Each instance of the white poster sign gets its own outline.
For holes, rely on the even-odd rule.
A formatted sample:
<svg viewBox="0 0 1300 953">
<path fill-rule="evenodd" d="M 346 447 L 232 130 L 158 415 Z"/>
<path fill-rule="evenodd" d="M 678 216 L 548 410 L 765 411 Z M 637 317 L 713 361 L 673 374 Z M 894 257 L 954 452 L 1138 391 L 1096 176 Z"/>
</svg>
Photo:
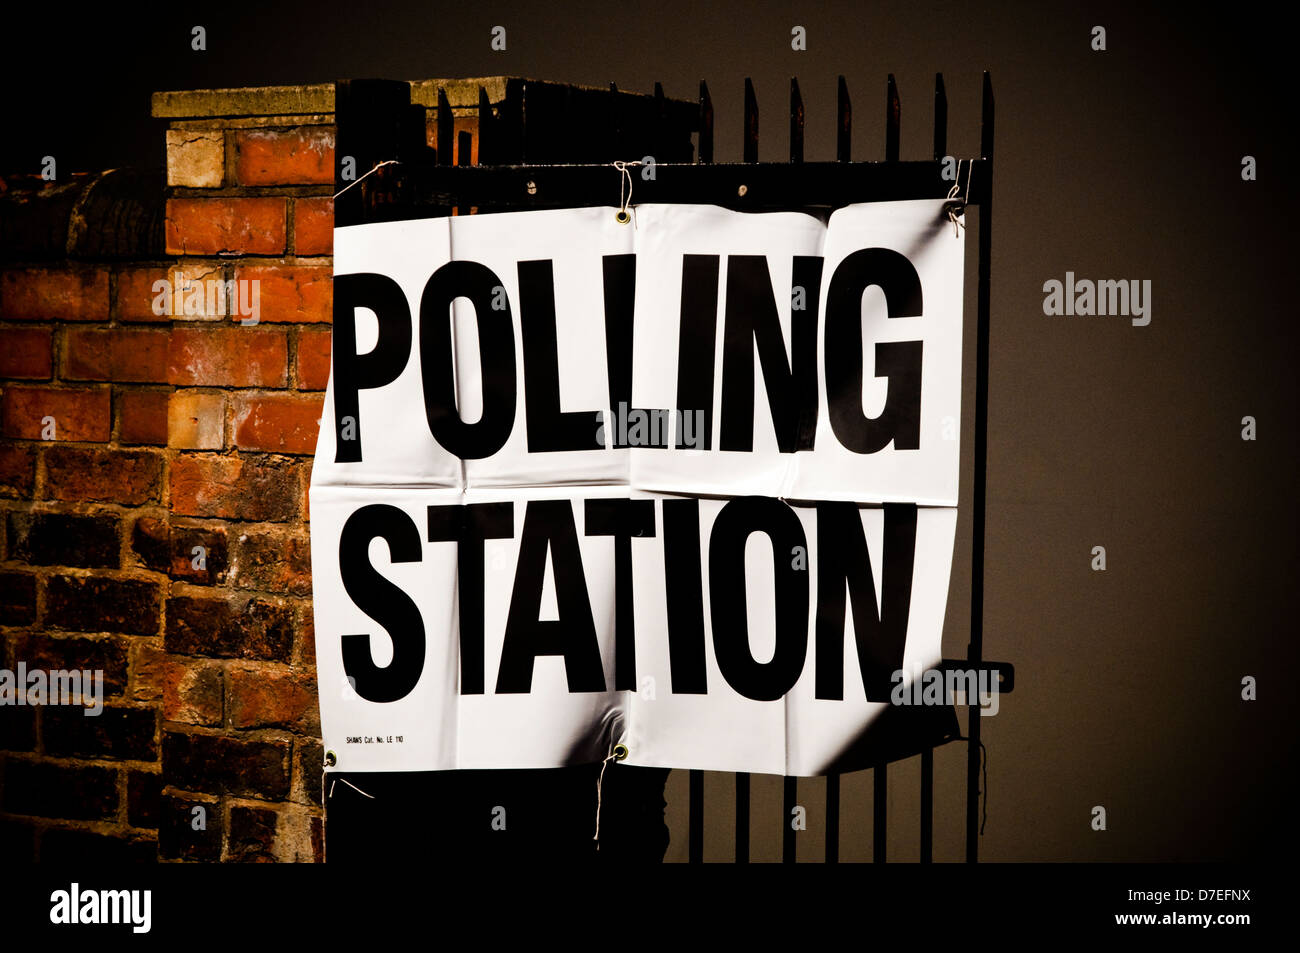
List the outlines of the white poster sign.
<svg viewBox="0 0 1300 953">
<path fill-rule="evenodd" d="M 551 767 L 602 760 L 620 743 L 633 764 L 810 776 L 842 765 L 890 707 L 895 688 L 938 664 L 955 530 L 959 464 L 963 249 L 936 200 L 847 206 L 823 217 L 798 212 L 742 213 L 709 206 L 642 205 L 625 226 L 606 208 L 488 214 L 354 226 L 336 229 L 333 362 L 310 489 L 316 649 L 324 743 L 346 772 Z"/>
</svg>

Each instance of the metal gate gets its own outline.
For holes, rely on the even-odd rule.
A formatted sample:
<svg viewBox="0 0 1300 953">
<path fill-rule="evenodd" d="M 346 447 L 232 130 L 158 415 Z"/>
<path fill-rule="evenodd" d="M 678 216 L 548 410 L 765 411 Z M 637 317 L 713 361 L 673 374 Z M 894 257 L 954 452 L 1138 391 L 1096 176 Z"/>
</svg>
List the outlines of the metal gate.
<svg viewBox="0 0 1300 953">
<path fill-rule="evenodd" d="M 983 73 L 980 155 L 959 160 L 958 194 L 943 174 L 954 158 L 947 153 L 947 98 L 942 74 L 936 74 L 932 160 L 899 161 L 901 103 L 893 74 L 886 80 L 884 161 L 851 162 L 852 109 L 845 77 L 837 81 L 835 161 L 804 162 L 804 106 L 796 78 L 790 86 L 788 163 L 758 162 L 759 113 L 753 82 L 744 80 L 743 162 L 714 164 L 714 109 L 706 82 L 700 82 L 698 105 L 667 99 L 657 82 L 652 97 L 592 89 L 510 78 L 495 106 L 483 86 L 477 86 L 477 102 L 465 103 L 462 83 L 454 108 L 443 85 L 436 88 L 436 103 L 413 102 L 412 83 L 384 80 L 346 80 L 336 83 L 337 155 L 354 159 L 355 177 L 336 182 L 336 226 L 492 211 L 610 205 L 621 189 L 623 174 L 613 163 L 655 157 L 655 178 L 634 183 L 638 202 L 705 203 L 737 210 L 796 209 L 866 202 L 948 198 L 955 215 L 969 205 L 979 208 L 973 463 L 972 566 L 969 644 L 966 659 L 944 659 L 940 669 L 977 673 L 995 679 L 1000 695 L 1014 689 L 1013 665 L 983 660 L 983 617 L 990 277 L 994 125 L 994 101 L 989 73 Z M 967 753 L 965 813 L 965 859 L 978 861 L 982 757 L 980 708 L 969 703 L 966 735 Z M 931 862 L 933 849 L 934 747 L 920 750 L 920 862 Z M 883 758 L 873 770 L 873 861 L 886 862 L 888 762 Z M 704 771 L 689 771 L 688 860 L 703 861 Z M 735 860 L 749 860 L 750 774 L 735 774 Z M 827 775 L 826 862 L 839 860 L 840 775 Z M 798 778 L 784 778 L 785 817 L 797 802 Z M 784 825 L 782 860 L 794 862 L 796 830 Z M 456 108 L 475 128 L 458 128 Z M 428 105 L 436 109 L 435 127 L 427 128 Z"/>
</svg>

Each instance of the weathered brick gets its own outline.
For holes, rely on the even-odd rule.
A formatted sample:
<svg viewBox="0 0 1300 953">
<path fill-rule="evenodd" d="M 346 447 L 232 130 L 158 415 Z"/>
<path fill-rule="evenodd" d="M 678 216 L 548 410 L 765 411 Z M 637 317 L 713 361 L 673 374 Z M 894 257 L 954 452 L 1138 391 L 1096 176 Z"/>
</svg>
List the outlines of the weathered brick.
<svg viewBox="0 0 1300 953">
<path fill-rule="evenodd" d="M 275 845 L 275 859 L 282 863 L 321 863 L 324 858 L 323 822 L 320 817 L 307 814 L 297 810 L 288 810 L 280 813 Z"/>
<path fill-rule="evenodd" d="M 220 728 L 223 718 L 223 694 L 222 671 L 220 663 L 170 657 L 164 668 L 162 707 L 162 716 L 167 721 Z"/>
<path fill-rule="evenodd" d="M 0 497 L 31 499 L 34 489 L 35 453 L 33 448 L 0 442 Z"/>
<path fill-rule="evenodd" d="M 10 751 L 29 752 L 35 749 L 36 734 L 35 723 L 35 707 L 19 706 L 12 704 L 0 705 L 0 751 Z M 21 690 L 26 686 L 15 686 Z"/>
<path fill-rule="evenodd" d="M 331 335 L 329 331 L 305 328 L 300 331 L 297 342 L 296 371 L 297 387 L 302 390 L 326 390 L 330 371 Z"/>
<path fill-rule="evenodd" d="M 224 269 L 221 263 L 186 260 L 182 266 L 158 267 L 124 267 L 118 272 L 116 295 L 116 315 L 121 321 L 158 323 L 162 322 L 216 320 L 226 315 L 225 295 L 208 294 L 209 289 L 218 290 L 213 283 L 223 281 Z"/>
<path fill-rule="evenodd" d="M 54 575 L 47 582 L 45 622 L 51 628 L 90 632 L 113 632 L 137 635 L 155 634 L 159 626 L 159 590 L 156 584 L 137 580 L 79 577 Z"/>
<path fill-rule="evenodd" d="M 309 604 L 300 608 L 298 619 L 296 637 L 296 649 L 295 660 L 297 664 L 304 665 L 314 668 L 316 663 L 315 650 L 314 623 L 313 607 Z"/>
<path fill-rule="evenodd" d="M 289 742 L 244 740 L 219 736 L 166 732 L 163 740 L 162 773 L 169 783 L 184 790 L 216 794 L 224 794 L 282 800 L 287 797 L 289 788 Z"/>
<path fill-rule="evenodd" d="M 146 828 L 156 828 L 159 822 L 160 810 L 161 775 L 157 772 L 131 769 L 128 773 L 127 782 L 128 822 L 135 827 Z"/>
<path fill-rule="evenodd" d="M 274 811 L 234 804 L 230 810 L 230 829 L 226 862 L 249 862 L 272 863 L 276 861 L 274 854 L 277 823 L 277 815 Z"/>
<path fill-rule="evenodd" d="M 235 665 L 228 670 L 227 715 L 229 726 L 237 729 L 277 727 L 304 732 L 318 732 L 320 725 L 315 673 L 280 668 L 267 665 Z"/>
<path fill-rule="evenodd" d="M 132 528 L 132 547 L 142 565 L 156 571 L 166 573 L 173 578 L 197 584 L 215 585 L 225 581 L 228 559 L 227 533 L 224 527 L 206 527 L 176 526 L 155 517 L 143 516 L 138 518 Z"/>
<path fill-rule="evenodd" d="M 173 654 L 288 662 L 292 645 L 293 619 L 291 607 L 255 597 L 244 599 L 183 596 L 173 596 L 168 600 L 165 646 Z"/>
<path fill-rule="evenodd" d="M 42 817 L 87 820 L 111 818 L 116 812 L 118 805 L 117 771 L 111 768 L 88 766 L 62 766 L 44 762 L 34 762 L 10 759 L 5 766 L 5 781 L 3 793 L 3 809 L 10 813 Z"/>
<path fill-rule="evenodd" d="M 166 330 L 148 329 L 69 329 L 65 334 L 61 375 L 63 379 L 147 383 L 166 382 L 169 334 Z"/>
<path fill-rule="evenodd" d="M 76 829 L 55 828 L 45 831 L 41 838 L 41 864 L 83 865 L 87 864 L 110 865 L 154 863 L 157 859 L 157 843 L 153 838 L 123 837 Z"/>
<path fill-rule="evenodd" d="M 120 567 L 119 516 L 111 513 L 92 515 L 34 512 L 10 512 L 8 522 L 8 538 L 9 556 L 32 565 L 92 568 L 116 568 Z"/>
<path fill-rule="evenodd" d="M 238 184 L 248 186 L 307 184 L 332 184 L 334 180 L 333 166 L 335 139 L 334 127 L 311 126 L 289 129 L 252 129 L 238 131 L 235 136 L 236 159 L 235 167 Z"/>
<path fill-rule="evenodd" d="M 287 383 L 288 356 L 286 332 L 282 329 L 230 327 L 178 327 L 173 329 L 170 340 L 168 379 L 170 383 L 185 386 L 282 387 Z"/>
<path fill-rule="evenodd" d="M 294 755 L 295 770 L 300 780 L 299 789 L 306 804 L 321 805 L 323 793 L 324 747 L 318 740 L 295 740 Z"/>
<path fill-rule="evenodd" d="M 181 449 L 220 449 L 224 446 L 225 398 L 224 394 L 186 390 L 179 390 L 170 395 L 167 416 L 167 441 L 170 446 Z"/>
<path fill-rule="evenodd" d="M 30 624 L 36 618 L 36 579 L 32 574 L 21 572 L 0 572 L 0 624 L 13 626 Z"/>
<path fill-rule="evenodd" d="M 282 254 L 286 247 L 286 206 L 284 198 L 171 198 L 167 202 L 165 235 L 167 254 L 210 255 L 225 252 L 266 255 Z"/>
<path fill-rule="evenodd" d="M 158 814 L 159 854 L 162 859 L 212 862 L 220 861 L 222 830 L 219 803 L 216 799 L 163 794 L 160 799 Z"/>
<path fill-rule="evenodd" d="M 129 664 L 130 668 L 130 697 L 136 702 L 157 703 L 162 699 L 164 681 L 167 667 L 171 657 L 167 654 L 160 639 L 133 639 L 130 648 Z"/>
<path fill-rule="evenodd" d="M 297 470 L 290 461 L 273 459 L 263 462 L 232 456 L 188 454 L 175 458 L 170 467 L 170 498 L 173 512 L 184 515 L 255 521 L 287 521 L 296 518 L 301 491 Z"/>
<path fill-rule="evenodd" d="M 327 266 L 275 265 L 241 265 L 235 270 L 238 281 L 258 281 L 259 321 L 264 322 L 324 323 L 332 320 L 332 269 Z"/>
<path fill-rule="evenodd" d="M 237 395 L 232 398 L 232 421 L 234 444 L 241 449 L 298 454 L 314 454 L 323 406 L 323 397 L 295 395 Z"/>
<path fill-rule="evenodd" d="M 108 272 L 103 268 L 76 265 L 41 268 L 7 269 L 0 271 L 0 317 L 11 320 L 102 321 L 108 318 L 109 294 Z"/>
<path fill-rule="evenodd" d="M 89 670 L 93 672 L 103 671 L 103 690 L 106 697 L 119 694 L 125 689 L 127 682 L 127 654 L 124 644 L 116 638 L 53 637 L 44 633 L 34 633 L 20 638 L 15 646 L 14 659 L 25 661 L 29 669 L 39 668 L 47 670 Z"/>
<path fill-rule="evenodd" d="M 250 529 L 239 537 L 230 575 L 232 583 L 238 588 L 303 595 L 311 595 L 311 561 L 309 537 L 305 534 L 282 530 Z"/>
<path fill-rule="evenodd" d="M 168 419 L 169 393 L 163 391 L 125 390 L 118 389 L 117 394 L 117 404 L 119 441 L 124 444 L 142 444 L 165 446 L 168 440 Z"/>
<path fill-rule="evenodd" d="M 107 442 L 111 433 L 111 410 L 110 395 L 107 389 L 83 389 L 19 386 L 7 386 L 3 394 L 3 435 L 10 437 L 35 440 L 82 441 Z M 49 421 L 53 417 L 54 427 L 52 434 L 47 430 Z"/>
<path fill-rule="evenodd" d="M 105 706 L 98 716 L 89 716 L 81 706 L 49 706 L 43 710 L 42 739 L 46 753 L 57 756 L 82 756 L 147 761 L 155 760 L 157 756 L 157 714 L 154 709 Z"/>
<path fill-rule="evenodd" d="M 0 378 L 50 379 L 52 371 L 52 331 L 40 328 L 0 328 Z"/>
<path fill-rule="evenodd" d="M 225 163 L 224 134 L 222 130 L 173 130 L 166 131 L 167 185 L 172 186 L 199 188 L 218 188 L 223 184 Z"/>
<path fill-rule="evenodd" d="M 159 501 L 162 483 L 162 459 L 157 453 L 146 450 L 124 450 L 89 448 L 58 447 L 47 450 L 45 456 L 46 478 L 46 496 L 56 500 L 109 502 L 127 505 L 138 505 Z"/>
<path fill-rule="evenodd" d="M 299 198 L 295 200 L 294 219 L 294 232 L 295 254 L 299 256 L 331 255 L 333 251 L 333 236 L 334 218 L 333 199 L 329 197 Z"/>
</svg>

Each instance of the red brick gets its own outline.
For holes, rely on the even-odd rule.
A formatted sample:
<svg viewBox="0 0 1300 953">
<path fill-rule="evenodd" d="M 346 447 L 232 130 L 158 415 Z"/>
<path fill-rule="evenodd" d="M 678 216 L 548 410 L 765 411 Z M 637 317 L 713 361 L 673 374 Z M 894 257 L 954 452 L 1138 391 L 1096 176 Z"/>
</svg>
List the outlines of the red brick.
<svg viewBox="0 0 1300 953">
<path fill-rule="evenodd" d="M 308 534 L 288 532 L 279 529 L 271 530 L 251 529 L 240 536 L 230 576 L 234 587 L 305 596 L 310 595 L 312 591 L 310 544 Z"/>
<path fill-rule="evenodd" d="M 319 727 L 319 711 L 315 673 L 299 671 L 271 665 L 233 664 L 228 671 L 227 714 L 229 728 L 251 728 L 277 727 L 314 733 Z"/>
<path fill-rule="evenodd" d="M 149 639 L 134 639 L 130 649 L 130 697 L 137 702 L 156 702 L 162 699 L 167 669 L 170 658 L 161 645 Z"/>
<path fill-rule="evenodd" d="M 62 374 L 63 379 L 105 381 L 162 382 L 167 380 L 168 332 L 163 330 L 130 329 L 126 330 L 96 330 L 74 329 L 66 332 L 63 351 Z"/>
<path fill-rule="evenodd" d="M 235 327 L 177 327 L 171 333 L 169 356 L 169 382 L 179 385 L 260 387 L 283 387 L 287 382 L 287 339 L 285 330 Z"/>
<path fill-rule="evenodd" d="M 34 486 L 35 453 L 33 449 L 12 444 L 0 443 L 0 496 L 14 498 L 31 498 Z"/>
<path fill-rule="evenodd" d="M 291 395 L 261 396 L 235 395 L 232 399 L 232 419 L 235 445 L 242 449 L 287 453 L 310 454 L 314 452 L 324 397 Z"/>
<path fill-rule="evenodd" d="M 237 153 L 235 165 L 237 182 L 242 185 L 332 184 L 334 180 L 333 168 L 335 137 L 334 127 L 315 126 L 285 130 L 259 129 L 240 131 L 234 136 Z"/>
<path fill-rule="evenodd" d="M 291 746 L 289 739 L 269 741 L 248 740 L 212 735 L 165 732 L 163 737 L 162 772 L 172 785 L 183 790 L 253 797 L 274 801 L 287 799 L 290 789 Z"/>
<path fill-rule="evenodd" d="M 294 253 L 300 256 L 331 255 L 333 250 L 334 209 L 332 197 L 300 198 L 295 200 L 294 219 Z"/>
<path fill-rule="evenodd" d="M 179 658 L 172 656 L 163 665 L 162 694 L 162 718 L 167 721 L 215 727 L 220 726 L 222 721 L 222 675 L 220 663 Z"/>
<path fill-rule="evenodd" d="M 268 265 L 264 266 L 244 266 L 237 269 L 236 276 L 238 280 L 257 280 L 258 287 L 259 321 L 272 323 L 291 322 L 329 322 L 332 318 L 332 268 L 325 266 L 300 266 Z"/>
<path fill-rule="evenodd" d="M 282 198 L 174 198 L 167 201 L 166 226 L 166 254 L 216 254 L 222 252 L 274 255 L 283 253 L 286 246 L 286 203 Z"/>
<path fill-rule="evenodd" d="M 194 390 L 177 390 L 170 395 L 168 411 L 168 444 L 174 448 L 187 449 L 222 449 L 224 445 L 225 415 L 225 394 Z"/>
<path fill-rule="evenodd" d="M 38 387 L 9 386 L 4 389 L 1 430 L 5 436 L 36 440 L 47 439 L 41 434 L 46 427 L 42 420 L 47 416 L 55 418 L 53 439 L 60 441 L 108 441 L 111 433 L 111 412 L 110 395 L 108 389 L 61 389 Z"/>
<path fill-rule="evenodd" d="M 184 267 L 125 267 L 118 272 L 116 295 L 116 315 L 120 320 L 132 322 L 169 322 L 173 320 L 194 320 L 206 317 L 221 317 L 223 314 L 184 315 L 185 288 L 192 282 L 204 282 L 223 279 L 224 270 L 220 264 L 186 261 Z M 168 302 L 156 288 L 159 281 L 166 282 L 170 291 L 181 290 L 181 302 L 172 301 L 171 313 L 167 313 Z M 155 311 L 156 304 L 163 313 Z"/>
<path fill-rule="evenodd" d="M 124 391 L 117 394 L 119 441 L 124 444 L 166 445 L 168 438 L 168 411 L 169 393 L 160 391 Z"/>
<path fill-rule="evenodd" d="M 48 450 L 45 455 L 46 477 L 45 494 L 53 500 L 109 502 L 132 506 L 159 501 L 161 485 L 162 461 L 159 455 L 151 451 L 87 448 L 59 447 Z"/>
<path fill-rule="evenodd" d="M 58 267 L 4 270 L 0 275 L 0 317 L 16 320 L 102 321 L 108 318 L 109 296 L 108 271 L 90 266 L 62 266 Z"/>
<path fill-rule="evenodd" d="M 313 461 L 309 459 L 304 462 L 301 477 L 301 494 L 303 518 L 303 522 L 310 522 L 309 498 Z"/>
<path fill-rule="evenodd" d="M 46 329 L 32 328 L 5 328 L 0 331 L 0 378 L 50 379 L 52 370 L 52 332 Z"/>
<path fill-rule="evenodd" d="M 255 521 L 287 521 L 297 518 L 301 490 L 296 466 L 289 461 L 256 462 L 236 456 L 221 456 L 209 454 L 184 454 L 173 460 L 170 469 L 170 496 L 172 512 L 183 515 Z"/>
<path fill-rule="evenodd" d="M 126 321 L 169 322 L 171 315 L 159 315 L 154 312 L 153 305 L 156 295 L 153 289 L 156 281 L 168 279 L 168 269 L 155 267 L 125 267 L 118 271 L 116 290 L 116 317 Z"/>
<path fill-rule="evenodd" d="M 297 345 L 296 374 L 297 385 L 300 390 L 324 390 L 327 386 L 330 370 L 331 340 L 331 331 L 312 329 L 303 329 L 299 335 Z"/>
</svg>

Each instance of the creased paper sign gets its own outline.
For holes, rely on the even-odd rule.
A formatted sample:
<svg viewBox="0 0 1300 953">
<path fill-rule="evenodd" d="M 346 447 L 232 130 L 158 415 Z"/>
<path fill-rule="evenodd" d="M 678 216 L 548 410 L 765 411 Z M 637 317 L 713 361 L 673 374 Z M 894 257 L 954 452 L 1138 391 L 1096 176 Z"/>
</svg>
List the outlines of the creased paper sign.
<svg viewBox="0 0 1300 953">
<path fill-rule="evenodd" d="M 890 704 L 892 690 L 938 663 L 955 529 L 959 465 L 963 249 L 936 200 L 847 206 L 830 214 L 734 212 L 711 206 L 640 205 L 625 226 L 606 208 L 472 215 L 337 228 L 332 368 L 310 488 L 316 649 L 324 743 L 343 771 L 553 767 L 600 760 L 623 743 L 630 764 L 801 775 L 821 773 L 907 746 L 908 733 L 932 736 L 950 721 Z"/>
</svg>

